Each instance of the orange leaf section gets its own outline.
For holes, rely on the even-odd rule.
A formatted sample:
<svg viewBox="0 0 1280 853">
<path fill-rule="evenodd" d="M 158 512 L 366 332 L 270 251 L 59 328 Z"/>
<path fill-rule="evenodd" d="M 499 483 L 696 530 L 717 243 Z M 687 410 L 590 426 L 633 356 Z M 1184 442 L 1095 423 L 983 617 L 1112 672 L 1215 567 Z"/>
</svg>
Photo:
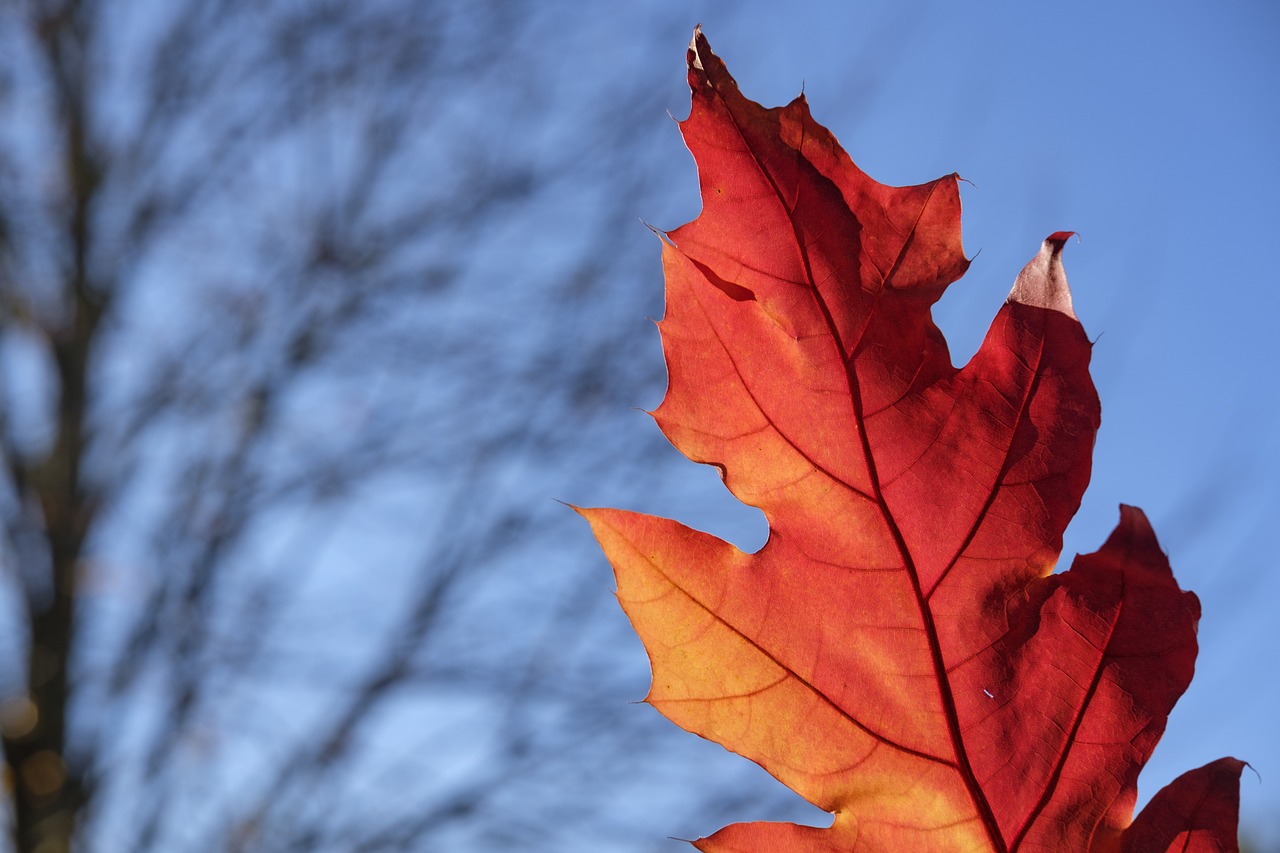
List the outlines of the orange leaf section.
<svg viewBox="0 0 1280 853">
<path fill-rule="evenodd" d="M 717 465 L 736 497 L 765 511 L 769 542 L 755 555 L 667 519 L 608 509 L 582 509 L 616 571 L 619 599 L 648 650 L 654 674 L 648 701 L 675 723 L 757 762 L 785 784 L 835 816 L 831 828 L 759 823 L 734 825 L 696 843 L 704 851 L 1093 851 L 1234 850 L 1240 763 L 1228 758 L 1186 775 L 1160 793 L 1131 826 L 1137 778 L 1193 672 L 1199 603 L 1178 587 L 1142 511 L 1123 506 L 1119 527 L 1101 549 L 1054 575 L 1063 533 L 1088 482 L 1100 407 L 1088 372 L 1090 344 L 1074 315 L 1060 256 L 1069 233 L 1053 234 L 1019 276 L 976 356 L 957 371 L 929 308 L 965 270 L 956 175 L 905 189 L 880 185 L 859 170 L 799 97 L 786 107 L 768 110 L 746 99 L 698 30 L 687 54 L 694 106 L 681 131 L 699 166 L 704 212 L 663 241 L 668 308 L 660 327 L 670 376 L 668 394 L 653 415 L 669 439 L 692 460 Z"/>
</svg>

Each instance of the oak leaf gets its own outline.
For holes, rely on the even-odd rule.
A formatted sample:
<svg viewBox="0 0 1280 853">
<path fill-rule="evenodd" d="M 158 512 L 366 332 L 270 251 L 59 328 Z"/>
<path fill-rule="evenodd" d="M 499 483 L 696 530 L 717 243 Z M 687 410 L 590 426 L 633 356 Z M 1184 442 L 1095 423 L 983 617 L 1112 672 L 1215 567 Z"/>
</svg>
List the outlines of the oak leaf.
<svg viewBox="0 0 1280 853">
<path fill-rule="evenodd" d="M 1088 482 L 1100 407 L 1088 371 L 1091 345 L 1074 314 L 1060 255 L 1069 233 L 1053 234 L 1021 273 L 977 353 L 962 370 L 954 368 L 930 307 L 965 270 L 956 175 L 913 187 L 885 187 L 861 173 L 801 98 L 771 110 L 746 99 L 698 30 L 687 53 L 693 109 L 680 128 L 697 162 L 704 207 L 697 219 L 664 236 L 667 311 L 660 327 L 669 373 L 668 394 L 653 415 L 669 440 L 692 460 L 719 466 L 728 489 L 768 518 L 769 541 L 754 555 L 668 519 L 609 509 L 581 509 L 616 571 L 619 600 L 647 648 L 654 676 L 647 701 L 677 724 L 753 760 L 835 819 L 829 829 L 774 823 L 737 823 L 695 843 L 704 851 L 1234 851 L 1241 762 L 1227 757 L 1179 777 L 1133 819 L 1137 778 L 1193 674 L 1199 602 L 1180 589 L 1142 511 L 1122 506 L 1119 525 L 1101 549 L 1054 575 L 1063 534 Z"/>
</svg>

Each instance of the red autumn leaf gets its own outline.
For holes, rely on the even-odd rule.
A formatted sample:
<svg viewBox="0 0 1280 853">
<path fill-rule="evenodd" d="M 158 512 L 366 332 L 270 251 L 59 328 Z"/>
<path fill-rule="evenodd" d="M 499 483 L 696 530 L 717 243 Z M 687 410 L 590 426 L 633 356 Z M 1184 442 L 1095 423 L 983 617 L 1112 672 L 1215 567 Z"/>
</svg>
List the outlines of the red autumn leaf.
<svg viewBox="0 0 1280 853">
<path fill-rule="evenodd" d="M 755 555 L 670 520 L 611 509 L 582 510 L 616 571 L 619 598 L 649 653 L 654 682 L 647 700 L 674 722 L 757 762 L 790 788 L 836 816 L 830 829 L 765 823 L 735 824 L 695 844 L 705 851 L 1235 851 L 1240 761 L 1226 758 L 1184 775 L 1158 794 L 1135 821 L 1136 780 L 1193 674 L 1199 602 L 1179 589 L 1143 512 L 1122 506 L 1119 526 L 1098 552 L 1077 557 L 1069 572 L 1051 574 L 1088 479 L 1100 408 L 1088 371 L 1091 346 L 1074 314 L 1060 257 L 1067 233 L 1053 234 L 1021 273 L 974 359 L 957 371 L 929 308 L 965 270 L 956 175 L 914 187 L 887 187 L 862 174 L 799 97 L 785 108 L 766 109 L 744 98 L 700 31 L 687 52 L 694 106 L 681 131 L 698 164 L 705 210 L 663 242 L 668 308 L 660 325 L 670 377 L 669 391 L 654 416 L 669 439 L 692 460 L 716 465 L 736 497 L 763 510 L 771 528 L 767 544 Z"/>
</svg>

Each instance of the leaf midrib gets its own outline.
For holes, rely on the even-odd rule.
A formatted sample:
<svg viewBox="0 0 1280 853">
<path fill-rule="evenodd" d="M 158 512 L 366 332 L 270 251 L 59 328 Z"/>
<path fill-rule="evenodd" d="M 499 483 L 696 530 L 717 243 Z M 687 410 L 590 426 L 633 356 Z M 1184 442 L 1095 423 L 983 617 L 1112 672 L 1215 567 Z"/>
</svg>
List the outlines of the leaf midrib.
<svg viewBox="0 0 1280 853">
<path fill-rule="evenodd" d="M 970 764 L 961 733 L 957 709 L 942 655 L 938 633 L 920 583 L 919 574 L 904 537 L 884 497 L 865 425 L 859 384 L 855 370 L 830 310 L 818 289 L 809 256 L 797 224 L 779 186 L 762 162 L 739 123 L 733 109 L 724 100 L 708 74 L 708 84 L 725 107 L 734 127 L 760 173 L 772 190 L 789 223 L 813 298 L 819 308 L 844 365 L 853 412 L 875 501 L 899 551 L 912 586 L 935 673 L 958 770 L 974 804 L 981 817 L 987 834 L 996 853 L 1007 853 L 1008 850 L 991 807 Z M 868 328 L 875 314 L 889 277 L 899 266 L 919 222 L 918 215 L 890 271 L 886 273 L 862 331 Z M 797 158 L 802 158 L 806 128 L 802 122 L 801 139 L 795 150 Z M 842 709 L 842 713 L 858 726 L 863 725 Z M 933 197 L 931 192 L 924 204 Z"/>
</svg>

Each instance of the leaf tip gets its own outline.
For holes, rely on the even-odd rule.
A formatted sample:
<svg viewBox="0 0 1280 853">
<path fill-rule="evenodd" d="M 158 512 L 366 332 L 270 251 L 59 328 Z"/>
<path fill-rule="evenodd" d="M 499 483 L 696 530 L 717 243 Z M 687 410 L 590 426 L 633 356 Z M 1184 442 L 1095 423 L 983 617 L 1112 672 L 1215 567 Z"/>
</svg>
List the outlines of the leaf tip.
<svg viewBox="0 0 1280 853">
<path fill-rule="evenodd" d="M 1120 520 L 1109 539 L 1131 543 L 1140 544 L 1144 547 L 1151 548 L 1162 551 L 1153 528 L 1143 510 L 1131 505 L 1119 504 Z"/>
<path fill-rule="evenodd" d="M 1155 579 L 1161 585 L 1176 586 L 1169 560 L 1158 539 L 1152 525 L 1143 511 L 1131 505 L 1121 504 L 1119 522 L 1098 553 L 1131 571 Z M 1196 598 L 1195 619 L 1199 618 L 1199 606 Z M 1194 598 L 1194 594 L 1186 593 Z"/>
<path fill-rule="evenodd" d="M 667 231 L 660 229 L 641 219 L 641 223 L 665 244 L 674 247 L 674 244 L 670 238 Z"/>
<path fill-rule="evenodd" d="M 690 70 L 705 71 L 699 51 L 700 48 L 707 47 L 708 43 L 702 32 L 703 31 L 700 23 L 695 26 L 688 48 L 687 55 L 687 62 Z"/>
<path fill-rule="evenodd" d="M 1030 261 L 1019 274 L 1009 296 L 1009 301 L 1060 312 L 1075 319 L 1071 295 L 1061 257 L 1063 249 L 1068 239 L 1076 234 L 1070 231 L 1057 231 L 1045 239 L 1037 256 Z"/>
</svg>

